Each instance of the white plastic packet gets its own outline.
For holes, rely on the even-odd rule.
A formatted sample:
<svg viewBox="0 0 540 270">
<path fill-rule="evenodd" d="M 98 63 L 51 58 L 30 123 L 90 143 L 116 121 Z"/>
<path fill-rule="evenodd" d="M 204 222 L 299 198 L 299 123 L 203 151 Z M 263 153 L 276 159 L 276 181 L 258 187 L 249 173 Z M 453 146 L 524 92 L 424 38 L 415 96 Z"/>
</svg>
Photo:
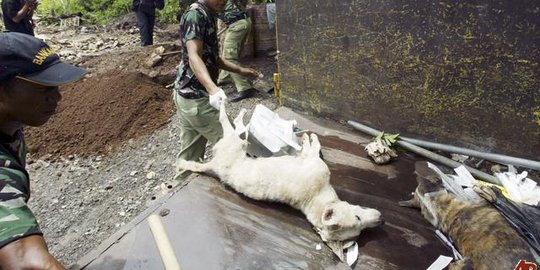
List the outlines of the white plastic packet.
<svg viewBox="0 0 540 270">
<path fill-rule="evenodd" d="M 508 192 L 509 197 L 514 201 L 523 203 L 534 206 L 540 204 L 540 188 L 534 180 L 527 178 L 529 172 L 524 171 L 518 175 L 516 168 L 510 165 L 508 172 L 500 173 L 496 173 L 495 176 L 500 180 L 502 184 Z"/>
<path fill-rule="evenodd" d="M 255 138 L 258 143 L 259 143 L 267 149 L 274 155 L 275 155 L 281 152 L 287 152 L 289 147 L 297 151 L 301 150 L 301 146 L 299 145 L 298 140 L 293 130 L 297 123 L 295 120 L 284 120 L 276 113 L 261 104 L 257 104 L 249 123 L 249 138 Z"/>
</svg>

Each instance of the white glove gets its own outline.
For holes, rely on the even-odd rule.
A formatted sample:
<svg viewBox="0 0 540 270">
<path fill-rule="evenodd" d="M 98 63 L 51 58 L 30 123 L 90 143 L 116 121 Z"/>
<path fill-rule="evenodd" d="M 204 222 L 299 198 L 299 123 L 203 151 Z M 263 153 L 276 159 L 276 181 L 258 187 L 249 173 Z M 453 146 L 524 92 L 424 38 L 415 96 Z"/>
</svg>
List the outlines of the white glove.
<svg viewBox="0 0 540 270">
<path fill-rule="evenodd" d="M 210 105 L 218 110 L 220 109 L 222 103 L 224 103 L 227 98 L 227 97 L 223 89 L 219 88 L 219 90 L 218 92 L 214 94 L 209 96 L 209 101 Z"/>
</svg>

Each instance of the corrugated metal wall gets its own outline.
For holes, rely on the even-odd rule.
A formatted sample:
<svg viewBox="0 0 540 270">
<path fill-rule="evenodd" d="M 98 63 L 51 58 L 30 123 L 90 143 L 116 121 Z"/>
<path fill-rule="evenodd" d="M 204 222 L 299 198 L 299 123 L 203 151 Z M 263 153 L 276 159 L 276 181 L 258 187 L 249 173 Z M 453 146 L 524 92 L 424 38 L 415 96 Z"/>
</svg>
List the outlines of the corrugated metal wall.
<svg viewBox="0 0 540 270">
<path fill-rule="evenodd" d="M 465 146 L 477 145 L 487 150 L 531 158 L 540 159 L 540 1 L 491 0 L 477 1 L 372 0 L 277 0 L 279 61 L 285 104 L 291 107 L 306 109 L 335 119 L 356 120 L 390 132 L 398 132 L 412 136 Z"/>
</svg>

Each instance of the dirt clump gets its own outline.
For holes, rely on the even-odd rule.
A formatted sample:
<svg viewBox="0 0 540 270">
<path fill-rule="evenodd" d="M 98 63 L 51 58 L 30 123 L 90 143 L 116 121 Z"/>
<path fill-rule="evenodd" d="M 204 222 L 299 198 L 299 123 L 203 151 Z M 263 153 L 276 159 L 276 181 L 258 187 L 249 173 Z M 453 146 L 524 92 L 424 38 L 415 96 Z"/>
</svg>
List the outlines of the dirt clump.
<svg viewBox="0 0 540 270">
<path fill-rule="evenodd" d="M 51 153 L 54 157 L 73 155 L 85 156 L 109 152 L 130 139 L 153 133 L 169 122 L 174 111 L 170 99 L 170 91 L 153 82 L 143 74 L 131 72 L 108 71 L 108 72 L 90 77 L 65 87 L 62 91 L 63 98 L 57 112 L 46 125 L 38 128 L 29 128 L 25 130 L 29 153 L 38 158 Z"/>
</svg>

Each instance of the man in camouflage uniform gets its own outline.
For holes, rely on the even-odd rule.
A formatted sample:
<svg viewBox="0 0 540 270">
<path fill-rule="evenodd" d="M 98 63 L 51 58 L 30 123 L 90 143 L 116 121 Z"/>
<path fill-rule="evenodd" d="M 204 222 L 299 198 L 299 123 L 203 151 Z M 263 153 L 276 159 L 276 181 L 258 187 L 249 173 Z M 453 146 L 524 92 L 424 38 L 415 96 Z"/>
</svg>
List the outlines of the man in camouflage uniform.
<svg viewBox="0 0 540 270">
<path fill-rule="evenodd" d="M 224 11 L 219 14 L 219 18 L 225 23 L 226 27 L 224 41 L 223 40 L 222 57 L 238 65 L 240 56 L 249 33 L 251 32 L 252 26 L 251 20 L 248 16 L 246 9 L 246 7 L 248 0 L 228 0 Z M 230 73 L 223 69 L 220 73 L 218 80 L 218 84 L 222 84 L 231 77 L 238 92 L 229 98 L 231 102 L 236 102 L 254 95 L 256 91 L 253 86 L 250 80 L 238 74 Z"/>
<path fill-rule="evenodd" d="M 65 269 L 49 252 L 35 217 L 27 205 L 30 195 L 30 188 L 29 175 L 25 168 L 26 151 L 23 134 L 23 125 L 38 126 L 45 124 L 55 112 L 61 97 L 57 86 L 82 78 L 86 72 L 82 69 L 60 62 L 58 55 L 47 44 L 31 35 L 12 33 L 0 33 L 0 269 L 52 269 L 56 270 Z"/>
<path fill-rule="evenodd" d="M 181 150 L 177 158 L 187 160 L 197 160 L 203 157 L 207 141 L 214 143 L 222 136 L 222 129 L 218 120 L 218 112 L 220 105 L 227 99 L 224 91 L 216 85 L 219 69 L 223 69 L 246 76 L 256 78 L 259 73 L 254 69 L 242 67 L 224 59 L 219 56 L 219 47 L 217 33 L 217 14 L 223 10 L 226 0 L 199 0 L 191 5 L 181 18 L 180 29 L 180 35 L 182 47 L 182 60 L 180 64 L 173 94 L 173 98 L 180 118 L 181 138 Z M 182 180 L 189 175 L 189 172 L 180 172 L 174 179 Z"/>
</svg>

